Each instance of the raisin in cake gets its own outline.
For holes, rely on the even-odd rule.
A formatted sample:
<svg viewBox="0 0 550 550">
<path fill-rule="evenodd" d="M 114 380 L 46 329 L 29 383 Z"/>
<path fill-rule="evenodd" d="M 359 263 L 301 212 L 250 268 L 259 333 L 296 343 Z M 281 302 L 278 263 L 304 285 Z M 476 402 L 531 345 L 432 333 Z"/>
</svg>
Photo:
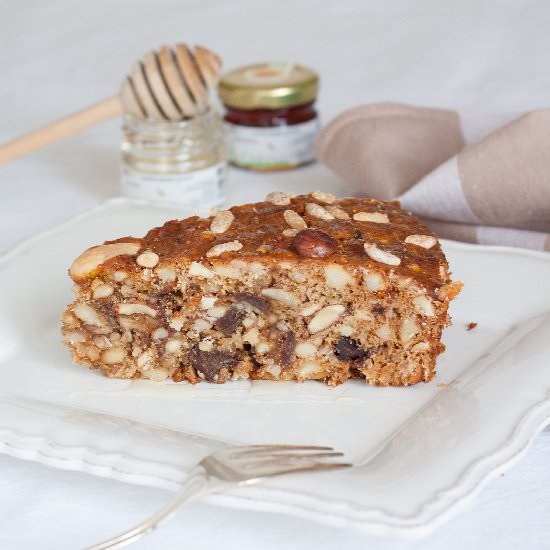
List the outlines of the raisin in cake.
<svg viewBox="0 0 550 550">
<path fill-rule="evenodd" d="M 196 217 L 170 221 L 140 239 L 127 237 L 88 249 L 73 264 L 69 272 L 75 283 L 76 299 L 63 314 L 63 334 L 76 362 L 94 367 L 109 377 L 220 383 L 240 379 L 286 380 L 322 380 L 334 386 L 354 377 L 376 385 L 411 385 L 434 377 L 436 357 L 445 349 L 440 340 L 443 328 L 450 323 L 447 308 L 463 284 L 451 281 L 447 262 L 435 235 L 396 202 L 382 202 L 372 199 L 338 199 L 324 192 L 315 192 L 305 197 L 273 192 L 266 201 L 219 211 L 207 219 Z"/>
</svg>

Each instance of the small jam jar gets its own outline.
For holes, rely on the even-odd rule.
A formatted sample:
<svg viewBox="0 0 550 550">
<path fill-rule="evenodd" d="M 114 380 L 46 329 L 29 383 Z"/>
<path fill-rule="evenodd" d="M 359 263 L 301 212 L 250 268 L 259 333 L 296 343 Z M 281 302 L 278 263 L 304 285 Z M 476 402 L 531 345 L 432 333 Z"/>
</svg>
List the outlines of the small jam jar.
<svg viewBox="0 0 550 550">
<path fill-rule="evenodd" d="M 219 95 L 226 108 L 224 120 L 224 133 L 228 161 L 237 166 L 260 171 L 269 171 L 291 169 L 314 161 L 314 144 L 319 128 L 319 119 L 314 105 L 318 90 L 319 81 L 318 76 L 313 70 L 299 65 L 279 63 L 263 63 L 242 67 L 231 71 L 222 78 L 219 87 Z"/>
</svg>

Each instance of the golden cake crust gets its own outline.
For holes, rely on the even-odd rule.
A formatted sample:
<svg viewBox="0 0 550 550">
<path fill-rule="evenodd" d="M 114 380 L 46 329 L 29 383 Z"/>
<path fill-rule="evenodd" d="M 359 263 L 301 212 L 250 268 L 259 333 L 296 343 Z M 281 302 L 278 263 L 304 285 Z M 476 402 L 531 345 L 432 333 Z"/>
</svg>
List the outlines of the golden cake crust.
<svg viewBox="0 0 550 550">
<path fill-rule="evenodd" d="M 397 201 L 385 202 L 367 198 L 336 199 L 329 205 L 308 195 L 293 197 L 288 196 L 288 204 L 275 204 L 269 201 L 235 206 L 229 209 L 234 218 L 227 230 L 219 235 L 210 230 L 213 218 L 190 217 L 186 219 L 169 221 L 162 226 L 151 230 L 141 241 L 130 236 L 105 243 L 141 242 L 141 250 L 153 250 L 159 257 L 159 264 L 170 263 L 183 258 L 189 261 L 202 260 L 214 246 L 226 243 L 239 242 L 242 248 L 224 253 L 224 260 L 235 258 L 250 262 L 260 260 L 274 263 L 287 262 L 319 261 L 315 259 L 301 257 L 292 247 L 293 236 L 284 233 L 292 228 L 285 219 L 284 213 L 289 210 L 295 212 L 309 228 L 322 231 L 338 241 L 338 250 L 329 257 L 332 263 L 367 266 L 371 265 L 411 277 L 433 294 L 446 280 L 446 260 L 434 233 L 410 213 L 403 211 Z M 371 259 L 364 250 L 365 243 L 372 244 L 400 259 L 399 265 L 389 265 Z M 136 269 L 132 256 L 119 256 L 103 263 L 103 270 Z M 336 207 L 348 215 L 350 219 L 324 219 L 310 213 L 316 209 L 306 209 L 308 204 L 314 204 L 328 212 Z M 429 248 L 406 242 L 406 238 L 414 235 L 434 238 L 434 245 Z M 388 221 L 361 221 L 363 213 L 384 215 Z"/>
</svg>

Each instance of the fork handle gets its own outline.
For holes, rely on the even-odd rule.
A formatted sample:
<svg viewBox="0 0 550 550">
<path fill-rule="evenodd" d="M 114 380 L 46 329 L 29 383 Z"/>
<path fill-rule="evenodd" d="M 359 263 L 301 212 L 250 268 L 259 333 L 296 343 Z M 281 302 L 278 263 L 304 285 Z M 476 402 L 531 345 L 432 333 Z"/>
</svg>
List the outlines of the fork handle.
<svg viewBox="0 0 550 550">
<path fill-rule="evenodd" d="M 131 543 L 139 539 L 145 535 L 153 531 L 163 522 L 171 517 L 179 508 L 207 492 L 208 480 L 205 469 L 199 465 L 192 470 L 179 491 L 171 502 L 154 515 L 133 528 L 113 538 L 87 548 L 87 550 L 102 550 L 118 548 Z"/>
</svg>

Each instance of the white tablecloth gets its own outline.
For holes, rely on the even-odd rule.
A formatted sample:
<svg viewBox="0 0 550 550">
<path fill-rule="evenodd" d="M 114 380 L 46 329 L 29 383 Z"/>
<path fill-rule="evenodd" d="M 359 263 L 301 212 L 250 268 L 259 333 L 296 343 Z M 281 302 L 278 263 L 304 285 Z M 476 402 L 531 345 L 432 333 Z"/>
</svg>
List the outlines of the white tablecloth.
<svg viewBox="0 0 550 550">
<path fill-rule="evenodd" d="M 398 101 L 462 109 L 472 116 L 480 112 L 499 116 L 548 105 L 550 85 L 548 65 L 550 5 L 543 0 L 443 2 L 439 0 L 404 1 L 364 0 L 331 2 L 297 1 L 261 2 L 257 0 L 209 1 L 156 0 L 75 2 L 68 0 L 30 1 L 5 0 L 0 3 L 0 142 L 115 93 L 121 78 L 135 59 L 149 48 L 180 41 L 203 44 L 222 54 L 227 67 L 264 60 L 295 60 L 315 67 L 323 77 L 319 107 L 325 119 L 359 102 Z M 543 431 L 519 466 L 486 486 L 474 504 L 427 539 L 419 542 L 377 539 L 268 513 L 245 513 L 196 503 L 136 548 L 162 548 L 305 548 L 461 549 L 466 548 L 503 549 L 550 548 L 550 434 Z M 0 548 L 78 548 L 125 528 L 160 507 L 170 495 L 165 492 L 57 470 L 0 455 Z M 49 228 L 117 193 L 119 122 L 111 121 L 0 169 L 0 252 L 43 229 Z M 342 192 L 346 187 L 319 165 L 287 174 L 261 176 L 231 171 L 230 196 L 232 200 L 256 199 L 274 188 L 295 189 L 322 188 Z"/>
</svg>

